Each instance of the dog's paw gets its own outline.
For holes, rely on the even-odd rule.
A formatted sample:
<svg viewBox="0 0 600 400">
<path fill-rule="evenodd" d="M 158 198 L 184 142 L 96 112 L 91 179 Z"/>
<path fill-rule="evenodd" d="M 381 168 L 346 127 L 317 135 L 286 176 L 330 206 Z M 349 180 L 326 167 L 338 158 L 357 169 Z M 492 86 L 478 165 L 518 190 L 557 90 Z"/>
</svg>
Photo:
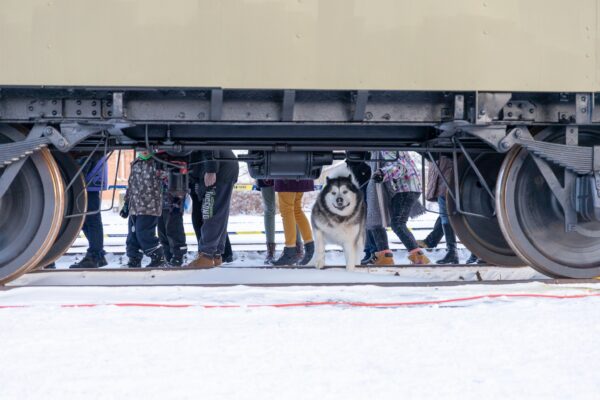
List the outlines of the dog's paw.
<svg viewBox="0 0 600 400">
<path fill-rule="evenodd" d="M 346 270 L 349 271 L 356 271 L 356 265 L 352 264 L 347 264 L 346 266 Z"/>
<path fill-rule="evenodd" d="M 322 269 L 324 268 L 325 264 L 324 260 L 317 260 L 315 263 L 315 268 L 318 269 Z"/>
</svg>

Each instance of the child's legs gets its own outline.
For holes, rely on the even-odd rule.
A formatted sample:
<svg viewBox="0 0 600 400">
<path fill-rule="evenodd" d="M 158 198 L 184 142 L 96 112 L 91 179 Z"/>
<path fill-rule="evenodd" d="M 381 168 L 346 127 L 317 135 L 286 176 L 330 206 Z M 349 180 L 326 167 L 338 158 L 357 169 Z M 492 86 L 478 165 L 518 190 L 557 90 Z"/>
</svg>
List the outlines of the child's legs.
<svg viewBox="0 0 600 400">
<path fill-rule="evenodd" d="M 159 240 L 156 234 L 156 229 L 159 217 L 147 215 L 137 215 L 136 217 L 135 226 L 137 242 L 145 255 L 150 255 L 157 249 L 160 247 Z"/>
</svg>

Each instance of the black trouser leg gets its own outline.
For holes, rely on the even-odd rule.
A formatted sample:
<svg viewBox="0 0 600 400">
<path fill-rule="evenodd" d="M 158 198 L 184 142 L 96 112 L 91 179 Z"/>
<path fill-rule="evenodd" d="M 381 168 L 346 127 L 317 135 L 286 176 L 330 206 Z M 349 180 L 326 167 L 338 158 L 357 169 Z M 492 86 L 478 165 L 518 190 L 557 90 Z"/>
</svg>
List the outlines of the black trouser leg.
<svg viewBox="0 0 600 400">
<path fill-rule="evenodd" d="M 419 197 L 419 192 L 401 192 L 394 195 L 391 202 L 392 207 L 391 224 L 392 229 L 402 242 L 408 251 L 411 251 L 419 247 L 412 233 L 407 227 L 407 223 L 410 213 L 412 207 Z"/>
<path fill-rule="evenodd" d="M 166 260 L 170 260 L 172 256 L 172 253 L 169 238 L 167 232 L 167 222 L 169 210 L 164 208 L 162 214 L 158 219 L 158 226 L 157 224 L 158 231 L 158 235 L 161 246 L 162 245 L 165 257 Z"/>
<path fill-rule="evenodd" d="M 424 241 L 427 245 L 428 248 L 436 248 L 439 243 L 444 235 L 444 232 L 442 224 L 441 217 L 438 217 L 435 222 L 433 229 L 427 236 Z"/>
<path fill-rule="evenodd" d="M 135 233 L 138 245 L 146 256 L 161 248 L 156 232 L 156 229 L 159 217 L 147 215 L 137 215 L 135 219 Z"/>
<path fill-rule="evenodd" d="M 234 183 L 217 183 L 214 204 L 214 208 L 212 217 L 203 221 L 198 251 L 211 256 L 223 254 L 226 240 L 227 226 L 231 199 Z"/>
<path fill-rule="evenodd" d="M 173 208 L 171 211 L 167 210 L 163 210 L 163 216 L 166 212 L 165 221 L 165 227 L 171 255 L 178 258 L 182 258 L 187 252 L 187 248 L 185 232 L 183 222 L 183 210 L 180 208 Z"/>
</svg>

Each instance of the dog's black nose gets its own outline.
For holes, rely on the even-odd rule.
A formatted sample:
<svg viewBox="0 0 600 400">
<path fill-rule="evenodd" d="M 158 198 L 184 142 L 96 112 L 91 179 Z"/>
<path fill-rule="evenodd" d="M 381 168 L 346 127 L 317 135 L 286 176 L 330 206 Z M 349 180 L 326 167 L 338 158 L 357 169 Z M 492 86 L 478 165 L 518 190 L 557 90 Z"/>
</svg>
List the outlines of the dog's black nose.
<svg viewBox="0 0 600 400">
<path fill-rule="evenodd" d="M 339 197 L 337 198 L 336 199 L 336 203 L 339 205 L 343 205 L 343 198 Z"/>
</svg>

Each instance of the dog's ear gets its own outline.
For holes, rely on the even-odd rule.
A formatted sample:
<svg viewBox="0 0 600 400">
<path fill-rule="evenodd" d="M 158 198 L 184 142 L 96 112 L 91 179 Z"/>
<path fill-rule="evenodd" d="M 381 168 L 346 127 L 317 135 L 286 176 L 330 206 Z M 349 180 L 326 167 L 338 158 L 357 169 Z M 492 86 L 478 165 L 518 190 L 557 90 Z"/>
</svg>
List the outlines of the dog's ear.
<svg viewBox="0 0 600 400">
<path fill-rule="evenodd" d="M 332 179 L 328 176 L 326 178 L 326 183 L 329 184 L 330 183 Z"/>
<path fill-rule="evenodd" d="M 347 179 L 351 181 L 352 180 L 352 176 L 350 173 L 347 177 Z"/>
</svg>

